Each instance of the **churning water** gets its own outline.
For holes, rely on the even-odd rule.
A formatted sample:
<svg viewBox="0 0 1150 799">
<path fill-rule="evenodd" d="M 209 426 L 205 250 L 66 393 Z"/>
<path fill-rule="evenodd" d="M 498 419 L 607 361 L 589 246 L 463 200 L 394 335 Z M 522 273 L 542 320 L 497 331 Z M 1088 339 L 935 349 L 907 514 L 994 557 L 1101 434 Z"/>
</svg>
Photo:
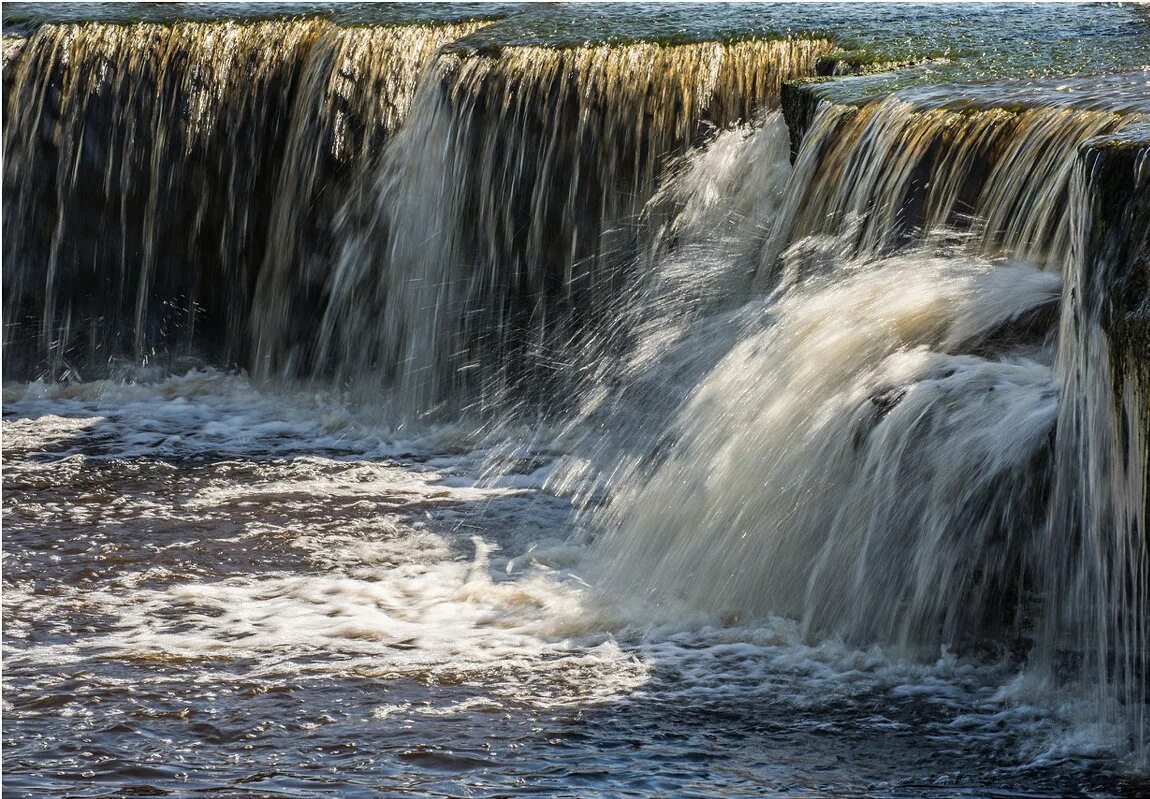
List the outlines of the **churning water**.
<svg viewBox="0 0 1150 799">
<path fill-rule="evenodd" d="M 798 795 L 961 796 L 1016 791 L 1047 795 L 1086 788 L 1134 796 L 1139 786 L 1113 775 L 1117 732 L 1091 716 L 1089 700 L 1068 695 L 1052 701 L 1051 689 L 1000 655 L 963 654 L 941 647 L 919 660 L 891 648 L 804 635 L 799 621 L 767 615 L 734 620 L 691 603 L 647 603 L 639 590 L 604 589 L 591 576 L 601 563 L 597 548 L 571 536 L 570 504 L 544 487 L 556 464 L 550 453 L 503 463 L 504 477 L 477 482 L 478 471 L 492 457 L 466 435 L 448 429 L 412 442 L 374 435 L 325 398 L 308 395 L 268 397 L 235 376 L 201 371 L 140 387 L 97 382 L 69 388 L 33 384 L 6 394 L 6 791 L 14 795 L 110 795 L 129 785 L 176 796 L 222 788 L 224 796 L 333 795 Z"/>
<path fill-rule="evenodd" d="M 179 20 L 150 9 L 147 21 L 31 21 L 5 41 L 4 784 L 5 796 L 1145 796 L 1150 609 L 1147 460 L 1150 455 L 1150 67 L 1096 50 L 1105 75 L 1087 75 L 1072 54 L 1114 37 L 1125 53 L 1146 43 L 1139 10 L 1011 10 L 931 14 L 954 29 L 954 53 L 923 33 L 908 52 L 882 50 L 874 27 L 916 31 L 900 11 L 851 12 L 837 31 L 813 25 L 810 9 L 729 9 L 729 18 L 672 6 L 644 28 L 626 8 L 587 14 L 588 32 L 616 20 L 616 34 L 585 42 L 569 10 L 488 6 L 460 11 L 363 10 L 237 21 L 192 8 Z M 970 36 L 1006 21 L 1060 52 L 1023 82 L 1017 55 Z M 930 56 L 921 72 L 802 83 L 810 77 L 891 68 Z"/>
</svg>

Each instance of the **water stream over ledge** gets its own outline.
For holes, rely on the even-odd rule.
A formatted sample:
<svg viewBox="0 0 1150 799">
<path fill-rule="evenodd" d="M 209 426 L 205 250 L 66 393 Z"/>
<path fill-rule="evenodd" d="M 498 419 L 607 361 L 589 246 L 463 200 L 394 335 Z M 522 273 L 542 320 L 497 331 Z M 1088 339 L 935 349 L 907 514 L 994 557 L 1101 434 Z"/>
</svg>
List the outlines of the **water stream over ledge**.
<svg viewBox="0 0 1150 799">
<path fill-rule="evenodd" d="M 4 796 L 595 796 L 1138 797 L 1150 792 L 1147 676 L 1150 670 L 1150 65 L 1150 18 L 1138 7 L 852 8 L 831 25 L 824 6 L 691 7 L 313 6 L 98 6 L 86 11 L 4 8 Z"/>
</svg>

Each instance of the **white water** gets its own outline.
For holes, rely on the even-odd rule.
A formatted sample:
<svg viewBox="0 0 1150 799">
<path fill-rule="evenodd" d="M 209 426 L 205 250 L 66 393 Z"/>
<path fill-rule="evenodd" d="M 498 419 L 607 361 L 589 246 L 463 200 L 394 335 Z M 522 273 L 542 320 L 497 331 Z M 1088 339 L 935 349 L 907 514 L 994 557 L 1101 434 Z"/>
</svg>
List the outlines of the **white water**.
<svg viewBox="0 0 1150 799">
<path fill-rule="evenodd" d="M 993 618 L 1004 591 L 1019 585 L 1025 571 L 1007 537 L 1024 535 L 1042 519 L 1029 496 L 1040 485 L 1041 463 L 1058 407 L 1051 372 L 1028 352 L 992 360 L 967 354 L 988 332 L 1059 296 L 1058 278 L 1024 266 L 996 266 L 966 259 L 904 256 L 801 284 L 776 303 L 758 302 L 740 312 L 749 329 L 713 368 L 707 363 L 651 455 L 621 485 L 610 505 L 602 554 L 612 583 L 652 594 L 678 596 L 708 611 L 740 617 L 777 613 L 803 618 L 810 632 L 903 643 L 957 643 L 963 633 L 982 630 L 982 616 Z"/>
<path fill-rule="evenodd" d="M 409 442 L 360 426 L 330 397 L 262 395 L 240 378 L 202 371 L 146 385 L 27 386 L 7 389 L 4 428 L 7 490 L 23 492 L 24 500 L 7 508 L 6 529 L 22 549 L 10 550 L 5 589 L 7 668 L 35 675 L 26 688 L 46 702 L 59 695 L 58 717 L 92 731 L 127 720 L 167 685 L 164 672 L 186 668 L 224 709 L 233 693 L 291 691 L 327 680 L 366 680 L 389 688 L 388 699 L 363 709 L 375 721 L 419 725 L 419 719 L 473 720 L 522 708 L 532 712 L 619 704 L 779 716 L 798 734 L 900 736 L 920 731 L 949 746 L 994 753 L 1020 775 L 1072 758 L 1112 757 L 1114 732 L 1077 720 L 1077 706 L 1040 700 L 1044 687 L 1019 678 L 1009 662 L 955 656 L 941 648 L 921 661 L 881 647 L 808 640 L 797 622 L 772 615 L 733 621 L 686 604 L 655 603 L 594 578 L 598 554 L 573 536 L 568 502 L 542 488 L 554 463 L 545 457 L 494 483 L 477 483 L 478 469 L 491 455 L 449 428 Z M 100 714 L 72 684 L 74 674 L 85 674 L 107 699 Z M 342 712 L 333 706 L 306 724 L 321 729 Z M 52 530 L 56 547 L 41 554 L 38 530 Z M 429 696 L 411 685 L 438 686 Z M 82 631 L 96 617 L 100 630 Z"/>
<path fill-rule="evenodd" d="M 914 111 L 891 101 L 874 113 L 881 124 L 839 142 L 844 184 L 805 150 L 792 173 L 780 119 L 723 132 L 676 164 L 660 184 L 650 163 L 637 197 L 660 186 L 636 223 L 637 198 L 598 211 L 596 224 L 639 227 L 640 254 L 627 282 L 612 272 L 576 303 L 609 320 L 584 349 L 550 365 L 568 381 L 579 410 L 563 429 L 498 429 L 500 445 L 464 426 L 402 428 L 410 440 L 362 421 L 331 394 L 260 396 L 243 379 L 207 372 L 145 385 L 27 386 L 6 397 L 8 478 L 27 497 L 7 510 L 21 545 L 6 595 L 12 663 L 42 696 L 68 696 L 67 682 L 86 668 L 223 668 L 198 679 L 243 690 L 289 689 L 293 683 L 367 679 L 393 693 L 370 710 L 373 720 L 445 716 L 650 704 L 782 714 L 795 729 L 932 734 L 954 749 L 989 746 L 1021 770 L 1084 755 L 1125 756 L 1143 712 L 1100 713 L 1097 695 L 1018 661 L 1041 621 L 1128 609 L 1090 582 L 1075 606 L 1040 588 L 1051 549 L 1046 505 L 1059 385 L 1053 368 L 1061 270 L 973 255 L 988 248 L 978 229 L 877 259 L 904 222 L 893 202 L 868 217 L 858 212 L 906 193 L 919 165 L 896 146 Z M 493 251 L 517 220 L 501 218 L 507 143 L 472 131 L 476 109 L 430 88 L 385 156 L 375 212 L 336 269 L 321 349 L 336 359 L 339 377 L 374 374 L 357 400 L 388 419 L 461 412 L 502 397 L 505 335 L 551 335 L 540 284 L 550 241 L 543 228 L 531 228 L 526 289 L 511 288 Z M 1026 115 L 981 196 L 1010 247 L 1049 255 L 1070 238 L 1062 203 L 1079 138 L 1118 126 L 1112 115 L 1060 110 Z M 1010 128 L 983 117 L 942 164 L 920 241 L 949 219 L 984 139 Z M 463 178 L 482 186 L 486 272 L 468 267 Z M 826 235 L 793 240 L 808 181 L 836 208 Z M 515 173 L 523 202 L 542 213 L 554 177 Z M 1057 629 L 1035 652 L 1044 664 L 1075 653 Z M 816 148 L 847 112 L 827 110 L 809 136 Z M 572 254 L 555 308 L 576 297 Z M 384 267 L 365 257 L 386 227 Z M 1048 178 L 1036 193 L 1026 181 L 1036 170 Z"/>
<path fill-rule="evenodd" d="M 571 452 L 548 485 L 576 497 L 585 534 L 596 537 L 588 573 L 606 596 L 644 596 L 649 623 L 689 611 L 733 623 L 780 614 L 798 620 L 807 638 L 887 643 L 910 656 L 927 656 L 939 646 L 1031 653 L 1030 682 L 1065 697 L 1082 695 L 1083 716 L 1109 728 L 1118 746 L 1142 751 L 1144 709 L 1137 664 L 1085 691 L 1065 665 L 1083 652 L 1074 644 L 1115 626 L 1137 636 L 1142 612 L 1089 575 L 1106 566 L 1086 562 L 1073 575 L 1075 595 L 1065 596 L 1050 553 L 1073 549 L 1076 531 L 1050 515 L 1053 445 L 1062 379 L 1054 369 L 1063 285 L 1057 271 L 1021 262 L 970 255 L 984 246 L 980 236 L 941 232 L 938 239 L 880 260 L 858 256 L 856 231 L 801 240 L 777 255 L 769 294 L 748 291 L 748 265 L 786 234 L 795 184 L 780 192 L 785 170 L 770 119 L 755 135 L 730 131 L 693 157 L 647 212 L 668 215 L 656 230 L 646 274 L 611 335 L 627 340 L 621 357 L 601 363 L 581 409 L 562 436 Z M 1062 146 L 1049 156 L 1068 181 L 1074 158 Z M 745 200 L 748 175 L 765 187 L 754 203 Z M 1142 550 L 1118 543 L 1115 556 L 1129 560 Z M 1121 642 L 1121 651 L 1136 662 L 1141 644 Z M 1002 166 L 995 186 L 1021 179 Z M 1143 584 L 1139 564 L 1131 562 L 1133 591 Z M 1052 193 L 1047 211 L 1061 215 Z"/>
</svg>

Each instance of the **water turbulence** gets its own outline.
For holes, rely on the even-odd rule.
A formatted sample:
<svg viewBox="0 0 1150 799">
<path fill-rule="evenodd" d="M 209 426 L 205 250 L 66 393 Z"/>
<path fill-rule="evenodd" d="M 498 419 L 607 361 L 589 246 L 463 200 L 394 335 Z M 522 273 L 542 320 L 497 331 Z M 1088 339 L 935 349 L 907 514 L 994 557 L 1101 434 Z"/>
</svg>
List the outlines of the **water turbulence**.
<svg viewBox="0 0 1150 799">
<path fill-rule="evenodd" d="M 1021 611 L 1027 566 L 1012 539 L 1036 535 L 1058 397 L 1051 373 L 1032 343 L 1012 331 L 1057 302 L 1061 287 L 1058 277 L 1026 266 L 997 266 L 967 258 L 905 255 L 809 279 L 774 303 L 740 309 L 745 332 L 716 365 L 708 364 L 658 445 L 657 466 L 611 504 L 621 508 L 610 539 L 601 542 L 615 580 L 678 597 L 721 616 L 775 613 L 801 618 L 812 632 L 920 645 L 961 640 L 1011 627 Z M 697 499 L 671 516 L 664 512 L 683 494 Z"/>
<path fill-rule="evenodd" d="M 785 40 L 673 45 L 649 44 L 565 48 L 509 47 L 495 53 L 451 52 L 440 56 L 420 87 L 414 116 L 385 154 L 376 182 L 377 203 L 366 224 L 349 235 L 331 278 L 320 347 L 343 380 L 366 381 L 377 396 L 386 390 L 399 415 L 441 406 L 496 406 L 511 384 L 530 385 L 530 393 L 555 397 L 570 380 L 572 358 L 623 288 L 635 245 L 634 219 L 654 190 L 666 163 L 696 141 L 706 129 L 722 128 L 776 104 L 783 80 L 811 72 L 825 40 Z"/>
<path fill-rule="evenodd" d="M 806 636 L 893 644 L 914 654 L 986 646 L 1027 647 L 1048 691 L 1070 673 L 1099 689 L 1099 706 L 1121 718 L 1135 751 L 1144 751 L 1147 612 L 1145 444 L 1146 394 L 1142 386 L 1145 241 L 1145 104 L 1122 113 L 1064 106 L 964 111 L 930 109 L 896 96 L 859 107 L 824 103 L 815 110 L 792 172 L 780 167 L 786 139 L 777 132 L 765 147 L 774 119 L 752 134 L 733 132 L 718 137 L 673 179 L 647 213 L 665 217 L 628 317 L 629 350 L 605 364 L 566 434 L 582 454 L 553 480 L 557 489 L 583 492 L 586 523 L 600 534 L 593 549 L 596 579 L 607 597 L 638 593 L 649 598 L 651 620 L 698 610 L 726 623 L 774 614 L 800 619 Z M 756 175 L 760 204 L 740 200 L 746 173 L 722 168 L 730 156 L 751 159 L 776 177 Z M 1123 342 L 1118 358 L 1109 356 L 1110 335 Z"/>
<path fill-rule="evenodd" d="M 1061 54 L 1049 62 L 1021 61 L 987 29 L 933 8 L 941 34 L 895 10 L 851 11 L 825 31 L 803 8 L 627 10 L 496 7 L 455 12 L 359 7 L 260 19 L 45 22 L 4 41 L 5 668 L 6 770 L 29 795 L 104 789 L 506 795 L 526 786 L 551 795 L 1144 795 L 1150 737 L 1150 67 L 1138 61 L 1142 11 L 1107 5 L 1104 31 L 1058 8 L 979 10 Z M 1072 70 L 1079 36 L 1101 48 Z M 684 36 L 683 18 L 713 33 Z"/>
</svg>

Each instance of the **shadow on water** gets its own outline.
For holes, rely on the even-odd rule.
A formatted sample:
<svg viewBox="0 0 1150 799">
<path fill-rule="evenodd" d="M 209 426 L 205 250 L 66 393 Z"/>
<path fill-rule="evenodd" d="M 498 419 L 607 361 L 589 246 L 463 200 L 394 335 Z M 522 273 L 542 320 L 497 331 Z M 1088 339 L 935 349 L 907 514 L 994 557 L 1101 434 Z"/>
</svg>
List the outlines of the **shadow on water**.
<svg viewBox="0 0 1150 799">
<path fill-rule="evenodd" d="M 939 723 L 935 713 L 910 701 L 900 707 L 882 698 L 882 707 L 846 706 L 834 713 L 796 714 L 764 707 L 673 707 L 657 699 L 627 699 L 596 706 L 545 711 L 493 703 L 441 716 L 420 712 L 473 696 L 465 686 L 348 678 L 265 687 L 257 684 L 209 687 L 217 678 L 242 676 L 244 663 L 142 665 L 107 662 L 74 674 L 60 686 L 73 694 L 68 704 L 129 706 L 116 720 L 82 721 L 63 737 L 51 703 L 15 703 L 23 718 L 9 730 L 6 787 L 8 795 L 114 796 L 133 795 L 317 796 L 810 796 L 951 797 L 1144 796 L 1145 783 L 1120 779 L 1102 769 L 1017 771 L 993 752 L 928 733 Z M 155 683 L 159 671 L 168 686 L 153 698 L 124 697 L 119 682 Z M 392 714 L 376 712 L 397 705 L 408 709 Z"/>
</svg>

